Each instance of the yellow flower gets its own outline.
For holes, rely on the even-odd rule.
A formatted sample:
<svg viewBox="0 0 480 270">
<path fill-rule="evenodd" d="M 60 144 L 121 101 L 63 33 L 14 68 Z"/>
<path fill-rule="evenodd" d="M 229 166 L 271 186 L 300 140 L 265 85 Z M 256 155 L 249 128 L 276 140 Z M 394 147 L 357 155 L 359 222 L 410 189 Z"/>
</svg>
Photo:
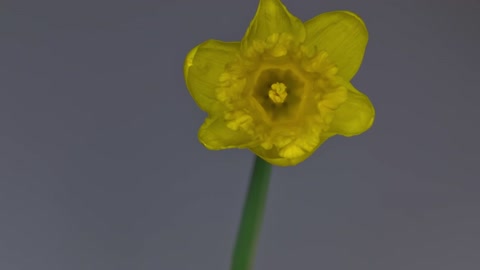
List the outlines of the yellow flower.
<svg viewBox="0 0 480 270">
<path fill-rule="evenodd" d="M 357 135 L 365 131 L 372 125 L 374 118 L 374 109 L 368 97 L 356 90 L 349 82 L 360 67 L 368 38 L 368 32 L 362 20 L 356 15 L 347 11 L 337 11 L 321 14 L 304 23 L 299 19 L 291 14 L 279 0 L 260 0 L 257 12 L 241 42 L 225 42 L 214 40 L 209 40 L 192 49 L 186 57 L 184 68 L 185 80 L 190 93 L 200 108 L 208 113 L 208 117 L 200 128 L 198 136 L 203 145 L 209 149 L 216 150 L 231 148 L 247 148 L 270 163 L 282 166 L 296 165 L 307 158 L 328 138 L 337 134 L 345 136 Z"/>
</svg>

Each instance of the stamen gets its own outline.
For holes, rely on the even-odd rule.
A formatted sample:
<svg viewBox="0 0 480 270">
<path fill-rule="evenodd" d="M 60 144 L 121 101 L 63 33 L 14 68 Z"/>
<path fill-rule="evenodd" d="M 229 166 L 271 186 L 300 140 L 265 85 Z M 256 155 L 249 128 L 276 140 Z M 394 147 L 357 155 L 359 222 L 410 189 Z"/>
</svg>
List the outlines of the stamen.
<svg viewBox="0 0 480 270">
<path fill-rule="evenodd" d="M 285 100 L 288 94 L 287 93 L 285 84 L 276 82 L 278 83 L 271 84 L 271 88 L 268 93 L 269 98 L 276 104 L 282 104 Z"/>
</svg>

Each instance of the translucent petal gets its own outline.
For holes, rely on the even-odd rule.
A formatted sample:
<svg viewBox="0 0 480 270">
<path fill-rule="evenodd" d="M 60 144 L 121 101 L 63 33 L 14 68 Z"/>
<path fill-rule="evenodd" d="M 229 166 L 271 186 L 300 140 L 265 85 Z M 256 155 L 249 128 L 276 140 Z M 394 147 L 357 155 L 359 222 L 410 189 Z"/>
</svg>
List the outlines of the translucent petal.
<svg viewBox="0 0 480 270">
<path fill-rule="evenodd" d="M 297 157 L 293 158 L 289 158 L 281 157 L 278 149 L 274 148 L 267 150 L 260 146 L 249 149 L 263 159 L 270 163 L 274 165 L 281 166 L 293 166 L 298 164 L 302 162 L 313 154 L 316 150 L 319 147 L 329 138 L 334 134 L 329 133 L 327 134 L 322 134 L 318 142 L 318 145 L 311 151 L 306 152 L 304 155 Z"/>
<path fill-rule="evenodd" d="M 200 129 L 198 135 L 200 142 L 207 148 L 211 150 L 218 150 L 232 148 L 247 148 L 252 146 L 258 144 L 252 136 L 240 130 L 235 131 L 227 127 L 226 123 L 223 118 L 217 118 L 215 119 L 208 117 Z"/>
<path fill-rule="evenodd" d="M 338 74 L 348 81 L 356 74 L 361 64 L 368 40 L 368 34 L 366 26 L 360 17 L 353 13 L 348 11 L 334 11 L 321 14 L 304 23 L 307 34 L 305 42 L 306 47 L 315 47 L 319 50 L 323 50 L 327 52 L 330 60 L 339 68 Z"/>
<path fill-rule="evenodd" d="M 280 34 L 285 33 L 291 35 L 294 40 L 298 42 L 303 42 L 305 39 L 305 28 L 302 21 L 290 13 L 284 5 L 278 0 L 260 0 L 258 8 L 256 13 L 248 28 L 244 37 L 242 40 L 242 46 L 248 47 L 253 44 L 253 41 L 258 40 L 265 40 L 273 34 Z"/>
<path fill-rule="evenodd" d="M 349 90 L 347 99 L 335 112 L 334 118 L 330 125 L 330 131 L 345 136 L 354 136 L 363 133 L 371 127 L 374 121 L 375 113 L 374 107 L 368 97 L 354 88 L 350 83 L 346 83 L 347 90 Z"/>
<path fill-rule="evenodd" d="M 220 75 L 224 72 L 226 64 L 234 60 L 238 53 L 240 44 L 239 42 L 225 42 L 214 40 L 209 40 L 194 48 L 189 52 L 185 60 L 184 67 L 184 74 L 187 87 L 194 100 L 202 110 L 209 112 L 212 110 L 216 101 L 216 89 L 218 85 Z"/>
</svg>

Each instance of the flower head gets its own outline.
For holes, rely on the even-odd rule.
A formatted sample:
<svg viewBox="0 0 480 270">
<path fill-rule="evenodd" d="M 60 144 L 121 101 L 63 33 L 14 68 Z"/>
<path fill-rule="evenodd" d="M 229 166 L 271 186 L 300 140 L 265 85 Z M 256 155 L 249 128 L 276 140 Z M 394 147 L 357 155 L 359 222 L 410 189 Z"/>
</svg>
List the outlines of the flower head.
<svg viewBox="0 0 480 270">
<path fill-rule="evenodd" d="M 190 51 L 185 59 L 184 72 L 187 88 L 200 108 L 209 114 L 199 131 L 199 139 L 207 149 L 217 150 L 231 148 L 247 148 L 270 163 L 282 166 L 295 165 L 309 157 L 325 140 L 334 135 L 353 136 L 364 132 L 372 125 L 374 118 L 374 109 L 368 97 L 356 90 L 349 82 L 360 66 L 368 39 L 368 32 L 362 20 L 356 15 L 347 11 L 336 11 L 321 14 L 304 23 L 289 12 L 280 0 L 260 0 L 257 12 L 241 42 L 224 42 L 210 39 Z"/>
</svg>

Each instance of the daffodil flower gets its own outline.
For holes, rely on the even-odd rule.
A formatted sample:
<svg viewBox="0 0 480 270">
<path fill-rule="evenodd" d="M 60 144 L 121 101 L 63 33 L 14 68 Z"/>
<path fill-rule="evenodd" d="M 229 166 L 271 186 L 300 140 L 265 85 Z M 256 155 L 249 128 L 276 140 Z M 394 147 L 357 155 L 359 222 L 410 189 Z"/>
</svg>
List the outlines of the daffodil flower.
<svg viewBox="0 0 480 270">
<path fill-rule="evenodd" d="M 190 93 L 200 108 L 209 114 L 199 131 L 199 139 L 206 148 L 216 150 L 231 148 L 247 148 L 271 164 L 282 166 L 296 165 L 311 155 L 325 140 L 334 135 L 353 136 L 364 132 L 372 125 L 374 118 L 374 109 L 368 97 L 360 92 L 349 82 L 360 67 L 368 39 L 368 33 L 364 23 L 357 15 L 348 11 L 335 11 L 321 14 L 304 23 L 289 12 L 280 0 L 260 0 L 256 14 L 241 41 L 237 42 L 224 42 L 216 40 L 209 40 L 192 49 L 186 57 L 184 68 L 185 80 Z"/>
</svg>

